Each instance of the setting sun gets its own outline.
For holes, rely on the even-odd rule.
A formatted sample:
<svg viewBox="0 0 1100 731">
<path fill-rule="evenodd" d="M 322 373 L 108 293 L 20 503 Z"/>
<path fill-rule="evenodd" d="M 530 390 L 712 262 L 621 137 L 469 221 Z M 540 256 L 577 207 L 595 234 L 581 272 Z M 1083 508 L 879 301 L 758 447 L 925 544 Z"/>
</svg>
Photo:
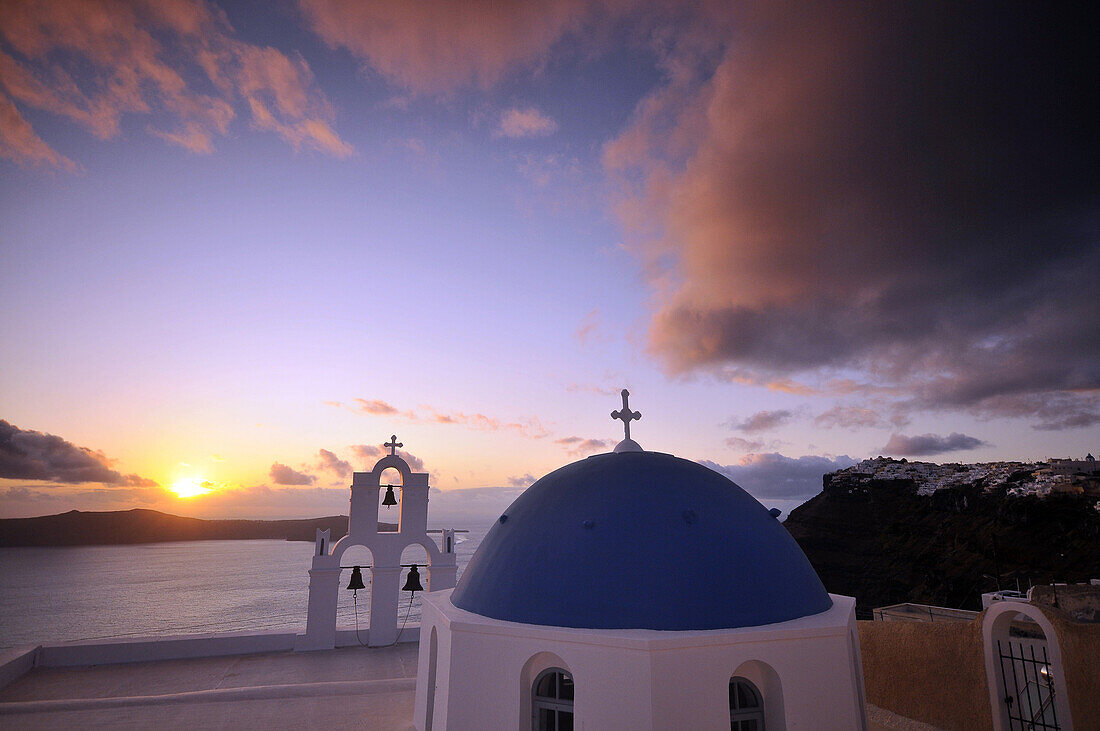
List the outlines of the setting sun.
<svg viewBox="0 0 1100 731">
<path fill-rule="evenodd" d="M 189 498 L 206 494 L 210 492 L 209 488 L 205 487 L 203 481 L 199 478 L 184 478 L 174 482 L 170 489 L 180 498 Z"/>
</svg>

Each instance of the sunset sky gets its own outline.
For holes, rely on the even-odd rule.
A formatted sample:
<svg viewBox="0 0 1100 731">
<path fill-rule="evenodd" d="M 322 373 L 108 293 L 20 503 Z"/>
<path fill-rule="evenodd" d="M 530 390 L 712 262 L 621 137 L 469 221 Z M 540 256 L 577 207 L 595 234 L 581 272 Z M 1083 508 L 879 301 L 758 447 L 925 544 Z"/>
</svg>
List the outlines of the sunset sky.
<svg viewBox="0 0 1100 731">
<path fill-rule="evenodd" d="M 432 507 L 456 518 L 497 513 L 523 485 L 568 462 L 613 447 L 623 431 L 609 416 L 625 386 L 643 418 L 631 428 L 638 443 L 719 468 L 767 504 L 787 508 L 814 494 L 823 473 L 878 453 L 946 463 L 1079 456 L 1100 450 L 1100 217 L 1092 24 L 1038 4 L 639 2 L 351 2 L 308 0 L 255 3 L 4 1 L 0 15 L 0 517 L 144 507 L 203 517 L 304 517 L 346 512 L 351 469 L 369 469 L 392 433 L 440 491 Z"/>
</svg>

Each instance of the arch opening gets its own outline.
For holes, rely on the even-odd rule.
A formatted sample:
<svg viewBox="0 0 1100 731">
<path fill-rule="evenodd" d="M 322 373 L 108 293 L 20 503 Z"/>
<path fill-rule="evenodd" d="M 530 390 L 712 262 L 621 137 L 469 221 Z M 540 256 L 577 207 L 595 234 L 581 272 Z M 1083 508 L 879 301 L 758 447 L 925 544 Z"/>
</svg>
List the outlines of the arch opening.
<svg viewBox="0 0 1100 731">
<path fill-rule="evenodd" d="M 402 473 L 395 467 L 387 467 L 379 473 L 379 483 L 378 531 L 382 533 L 389 532 L 397 532 L 399 528 L 399 507 L 403 482 Z M 385 504 L 392 500 L 393 504 Z"/>
<path fill-rule="evenodd" d="M 561 656 L 551 652 L 543 651 L 532 655 L 524 664 L 520 672 L 516 688 L 518 693 L 520 714 L 516 721 L 517 728 L 526 729 L 538 728 L 534 701 L 537 682 L 545 671 L 552 670 L 568 673 L 571 679 L 573 674 L 569 666 Z"/>
<path fill-rule="evenodd" d="M 730 675 L 731 729 L 738 731 L 746 731 L 766 728 L 770 731 L 781 731 L 786 728 L 783 691 L 781 680 L 776 670 L 766 663 L 758 660 L 750 660 L 739 665 Z M 755 728 L 751 723 L 741 726 L 734 724 L 733 694 L 735 693 L 734 681 L 741 681 L 757 693 L 762 713 Z M 737 718 L 739 722 L 753 719 L 747 715 L 745 718 Z"/>
<path fill-rule="evenodd" d="M 407 565 L 412 564 L 418 564 L 417 576 L 424 591 L 430 590 L 430 557 L 427 551 L 417 543 L 411 543 L 402 550 L 400 562 L 406 568 L 402 568 L 399 587 L 405 587 L 412 571 Z M 403 590 L 399 592 L 397 609 L 398 619 L 402 626 L 410 624 L 414 625 L 421 620 L 421 600 L 414 593 Z"/>
<path fill-rule="evenodd" d="M 364 589 L 353 591 L 347 589 L 353 572 L 349 569 L 341 571 L 338 592 L 336 626 L 345 628 L 354 627 L 357 619 L 361 629 L 369 625 L 370 611 L 370 599 L 373 588 L 373 581 L 371 567 L 374 563 L 373 553 L 365 546 L 358 544 L 346 547 L 339 557 L 339 565 L 349 567 L 360 566 Z"/>
<path fill-rule="evenodd" d="M 1057 637 L 1049 620 L 1038 610 L 1028 605 L 1014 603 L 1012 607 L 994 605 L 987 615 L 985 628 L 987 679 L 989 684 L 995 724 L 1000 727 L 1058 729 L 1063 728 L 1069 717 Z"/>
</svg>

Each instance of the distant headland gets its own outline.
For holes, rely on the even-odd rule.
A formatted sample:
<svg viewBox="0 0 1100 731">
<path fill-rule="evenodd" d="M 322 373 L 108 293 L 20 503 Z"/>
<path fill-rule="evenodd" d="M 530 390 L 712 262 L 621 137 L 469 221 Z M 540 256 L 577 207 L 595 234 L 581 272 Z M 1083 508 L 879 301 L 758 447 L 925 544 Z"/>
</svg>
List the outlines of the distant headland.
<svg viewBox="0 0 1100 731">
<path fill-rule="evenodd" d="M 184 541 L 254 539 L 314 540 L 316 529 L 330 529 L 331 540 L 337 540 L 347 533 L 348 516 L 333 516 L 294 520 L 210 520 L 182 517 L 147 509 L 133 509 L 124 511 L 98 512 L 71 511 L 61 514 L 28 518 L 0 519 L 0 547 L 107 545 Z M 383 530 L 393 530 L 396 526 L 379 523 Z"/>
</svg>

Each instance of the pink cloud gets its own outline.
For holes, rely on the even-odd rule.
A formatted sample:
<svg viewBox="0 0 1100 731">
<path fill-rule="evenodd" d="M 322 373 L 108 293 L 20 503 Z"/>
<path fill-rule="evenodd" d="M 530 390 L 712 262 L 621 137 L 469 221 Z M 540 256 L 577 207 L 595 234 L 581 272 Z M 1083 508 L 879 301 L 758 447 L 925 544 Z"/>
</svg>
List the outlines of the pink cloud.
<svg viewBox="0 0 1100 731">
<path fill-rule="evenodd" d="M 515 108 L 508 109 L 502 115 L 496 135 L 513 138 L 548 136 L 558 130 L 558 123 L 532 106 L 523 109 Z"/>
<path fill-rule="evenodd" d="M 489 0 L 404 2 L 325 0 L 300 0 L 300 7 L 316 33 L 331 46 L 344 48 L 390 79 L 417 93 L 447 92 L 463 87 L 489 88 L 517 70 L 536 68 L 558 42 L 596 17 L 618 11 L 626 2 L 574 0 L 547 3 L 528 0 L 500 3 Z"/>
<path fill-rule="evenodd" d="M 555 442 L 564 448 L 571 454 L 575 456 L 609 450 L 613 446 L 611 440 L 597 439 L 591 438 L 587 439 L 576 436 L 570 436 L 555 440 Z"/>
<path fill-rule="evenodd" d="M 0 93 L 0 156 L 22 165 L 45 165 L 73 172 L 77 170 L 76 163 L 56 151 L 35 134 L 30 124 L 24 119 L 10 99 Z"/>
<path fill-rule="evenodd" d="M 760 441 L 746 439 L 739 437 L 728 437 L 725 441 L 726 445 L 732 449 L 747 453 L 753 453 L 757 452 L 764 447 L 764 442 Z"/>
<path fill-rule="evenodd" d="M 538 439 L 548 436 L 550 432 L 544 427 L 539 419 L 535 417 L 514 421 L 506 421 L 480 413 L 468 413 L 457 411 L 442 413 L 429 406 L 425 407 L 433 413 L 429 420 L 441 424 L 462 425 L 480 431 L 512 431 L 526 437 Z"/>
<path fill-rule="evenodd" d="M 885 425 L 885 422 L 877 412 L 871 409 L 850 405 L 839 405 L 815 417 L 815 424 L 826 427 L 857 428 L 872 428 Z"/>
<path fill-rule="evenodd" d="M 240 42 L 221 10 L 201 0 L 185 0 L 173 3 L 131 3 L 115 0 L 88 3 L 75 0 L 35 3 L 14 0 L 0 5 L 0 35 L 16 54 L 0 53 L 0 87 L 18 104 L 66 117 L 103 139 L 116 137 L 123 114 L 151 115 L 150 134 L 197 153 L 212 153 L 216 136 L 225 135 L 243 103 L 255 128 L 275 132 L 296 148 L 307 147 L 338 157 L 349 156 L 354 150 L 330 126 L 335 111 L 315 85 L 309 67 L 301 57 L 290 57 L 273 48 Z M 1 144 L 4 156 L 11 157 L 10 147 L 20 152 L 18 160 L 41 161 L 68 169 L 63 158 L 53 158 L 37 146 L 28 143 L 24 132 L 22 145 Z M 190 81 L 203 76 L 212 88 L 200 92 L 201 84 Z"/>
<path fill-rule="evenodd" d="M 312 475 L 297 471 L 290 467 L 281 463 L 275 462 L 270 469 L 269 474 L 273 482 L 280 485 L 311 485 L 316 481 L 316 477 Z"/>
<path fill-rule="evenodd" d="M 795 414 L 789 410 L 758 411 L 742 421 L 731 424 L 734 428 L 747 433 L 754 433 L 772 430 L 784 425 L 794 418 Z"/>
<path fill-rule="evenodd" d="M 363 461 L 365 468 L 371 466 L 365 463 L 369 460 L 378 460 L 385 452 L 380 446 L 374 445 L 353 445 L 351 449 L 359 459 Z"/>
<path fill-rule="evenodd" d="M 336 454 L 331 451 L 321 448 L 318 453 L 318 468 L 331 471 L 339 477 L 345 478 L 352 474 L 352 468 L 349 462 L 339 459 Z"/>
<path fill-rule="evenodd" d="M 358 404 L 358 409 L 364 413 L 383 416 L 396 415 L 398 411 L 395 407 L 384 401 L 375 399 L 371 400 L 357 398 L 353 400 Z"/>
<path fill-rule="evenodd" d="M 377 460 L 389 454 L 391 450 L 382 446 L 372 445 L 353 445 L 351 448 L 354 453 L 362 462 L 364 470 L 371 468 Z M 407 462 L 414 472 L 425 472 L 425 464 L 423 458 L 397 448 L 396 454 Z"/>
</svg>

